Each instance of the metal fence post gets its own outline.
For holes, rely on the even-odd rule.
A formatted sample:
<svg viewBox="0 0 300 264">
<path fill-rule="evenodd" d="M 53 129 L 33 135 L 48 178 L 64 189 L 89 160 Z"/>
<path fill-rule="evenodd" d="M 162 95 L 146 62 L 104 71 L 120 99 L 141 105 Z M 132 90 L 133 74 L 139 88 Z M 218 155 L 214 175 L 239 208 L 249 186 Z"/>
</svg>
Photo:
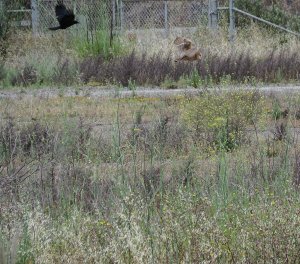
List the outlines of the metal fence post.
<svg viewBox="0 0 300 264">
<path fill-rule="evenodd" d="M 208 27 L 213 30 L 216 30 L 218 26 L 218 0 L 209 0 L 209 5 L 208 22 Z"/>
<path fill-rule="evenodd" d="M 36 36 L 38 33 L 39 20 L 39 16 L 37 0 L 31 0 L 31 10 L 32 26 L 32 31 L 34 36 Z"/>
<path fill-rule="evenodd" d="M 123 32 L 124 28 L 124 23 L 123 25 L 124 21 L 123 19 L 124 19 L 123 15 L 124 17 L 123 10 L 124 12 L 123 8 L 124 10 L 123 5 L 123 1 L 121 0 L 120 3 L 120 31 Z"/>
<path fill-rule="evenodd" d="M 112 28 L 114 29 L 116 25 L 116 14 L 115 10 L 116 6 L 116 0 L 111 0 L 111 5 L 112 11 L 111 16 L 112 14 Z"/>
<path fill-rule="evenodd" d="M 230 42 L 232 42 L 233 44 L 235 37 L 235 23 L 234 6 L 234 0 L 229 0 L 229 17 L 230 21 L 229 28 L 229 38 Z"/>
<path fill-rule="evenodd" d="M 110 18 L 110 46 L 111 48 L 113 43 L 113 39 L 115 24 L 115 0 L 111 0 L 111 5 L 110 9 L 111 7 Z"/>
<path fill-rule="evenodd" d="M 164 1 L 164 23 L 165 31 L 165 35 L 167 38 L 169 33 L 168 22 L 168 2 L 166 1 Z"/>
</svg>

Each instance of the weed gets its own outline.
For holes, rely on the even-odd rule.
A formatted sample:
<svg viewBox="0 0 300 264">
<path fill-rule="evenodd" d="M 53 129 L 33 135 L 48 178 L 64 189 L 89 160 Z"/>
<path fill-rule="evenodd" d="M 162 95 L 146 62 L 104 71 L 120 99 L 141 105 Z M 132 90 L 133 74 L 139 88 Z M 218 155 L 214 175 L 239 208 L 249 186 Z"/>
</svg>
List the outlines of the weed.
<svg viewBox="0 0 300 264">
<path fill-rule="evenodd" d="M 225 94 L 212 94 L 207 92 L 195 100 L 188 101 L 183 110 L 183 116 L 187 123 L 195 132 L 198 136 L 204 134 L 208 142 L 214 146 L 227 150 L 230 150 L 241 144 L 244 139 L 244 135 L 243 131 L 246 126 L 255 122 L 260 118 L 263 110 L 262 98 L 256 91 L 244 92 L 240 91 L 240 92 L 233 91 Z"/>
<path fill-rule="evenodd" d="M 132 96 L 135 97 L 136 95 L 136 87 L 137 89 L 135 80 L 132 80 L 131 77 L 128 81 L 128 88 L 131 92 L 132 90 Z"/>
<path fill-rule="evenodd" d="M 199 74 L 197 69 L 193 69 L 190 75 L 189 79 L 189 83 L 192 87 L 197 88 L 198 88 L 201 83 L 201 78 Z"/>
</svg>

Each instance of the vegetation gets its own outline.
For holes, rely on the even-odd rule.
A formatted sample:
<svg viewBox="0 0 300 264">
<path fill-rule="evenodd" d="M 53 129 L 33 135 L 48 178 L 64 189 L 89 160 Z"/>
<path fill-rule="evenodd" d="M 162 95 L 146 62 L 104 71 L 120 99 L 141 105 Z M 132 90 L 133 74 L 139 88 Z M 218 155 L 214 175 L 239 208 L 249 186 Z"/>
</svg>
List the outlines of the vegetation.
<svg viewBox="0 0 300 264">
<path fill-rule="evenodd" d="M 234 149 L 243 143 L 246 139 L 245 128 L 250 125 L 257 124 L 262 117 L 263 119 L 264 107 L 264 101 L 259 93 L 251 91 L 231 91 L 224 94 L 215 94 L 205 93 L 200 97 L 193 99 L 188 99 L 188 101 L 185 105 L 183 115 L 186 122 L 195 133 L 199 135 L 204 134 L 206 139 L 205 145 L 212 149 L 216 148 L 227 151 Z"/>
<path fill-rule="evenodd" d="M 226 85 L 235 83 L 244 84 L 295 82 L 299 79 L 300 59 L 298 52 L 299 44 L 297 40 L 290 36 L 283 44 L 281 35 L 275 36 L 271 39 L 264 39 L 265 31 L 259 29 L 254 25 L 252 29 L 248 29 L 240 33 L 233 52 L 226 38 L 225 30 L 213 43 L 208 39 L 203 42 L 203 60 L 194 64 L 190 64 L 183 62 L 173 63 L 172 46 L 167 50 L 161 50 L 162 43 L 158 41 L 153 48 L 157 51 L 140 52 L 136 45 L 121 38 L 114 38 L 111 47 L 108 33 L 104 31 L 97 31 L 93 42 L 80 38 L 75 33 L 69 41 L 64 41 L 63 35 L 59 35 L 54 40 L 46 36 L 35 39 L 24 32 L 12 37 L 17 41 L 23 41 L 22 49 L 16 45 L 10 45 L 7 51 L 10 55 L 1 63 L 0 72 L 0 81 L 5 87 L 18 86 L 65 85 L 94 83 L 101 85 L 120 83 L 124 86 L 128 86 L 129 79 L 139 86 L 152 85 L 173 88 L 191 86 L 196 88 L 216 84 Z M 195 35 L 195 39 L 209 33 L 205 29 L 200 29 Z M 256 38 L 250 39 L 250 34 L 255 34 Z M 50 46 L 45 50 L 43 46 Z M 74 45 L 73 49 L 68 45 Z"/>
<path fill-rule="evenodd" d="M 235 6 L 240 9 L 259 17 L 267 20 L 271 22 L 285 27 L 296 32 L 300 32 L 299 24 L 300 20 L 297 14 L 299 12 L 300 8 L 299 2 L 296 0 L 290 0 L 286 1 L 276 0 L 271 1 L 265 0 L 250 0 L 252 1 L 244 0 L 235 0 Z M 238 15 L 235 22 L 237 26 L 242 28 L 249 24 L 250 19 L 242 15 Z M 228 1 L 224 0 L 220 0 L 220 4 L 224 6 L 228 6 Z M 270 26 L 262 24 L 262 26 L 268 27 Z M 227 18 L 229 16 L 226 14 Z"/>
<path fill-rule="evenodd" d="M 205 92 L 198 97 L 145 98 L 141 97 L 115 98 L 101 100 L 85 97 L 29 98 L 19 99 L 13 104 L 10 99 L 0 101 L 1 114 L 5 117 L 0 126 L 1 179 L 0 250 L 1 263 L 61 263 L 67 261 L 74 263 L 107 263 L 116 262 L 129 263 L 214 261 L 219 263 L 240 262 L 258 262 L 264 260 L 297 261 L 299 249 L 299 163 L 299 145 L 296 127 L 299 123 L 299 95 L 272 97 L 265 97 L 257 91 L 245 91 L 236 89 L 227 93 Z M 225 127 L 230 133 L 224 134 Z"/>
<path fill-rule="evenodd" d="M 168 39 L 149 39 L 148 31 L 138 40 L 135 34 L 113 37 L 107 29 L 108 18 L 104 13 L 96 27 L 84 32 L 76 30 L 61 34 L 34 36 L 25 31 L 0 31 L 1 37 L 0 84 L 4 87 L 23 87 L 15 97 L 0 99 L 0 237 L 0 263 L 196 263 L 200 262 L 217 263 L 298 262 L 300 246 L 300 202 L 299 198 L 300 170 L 299 126 L 300 122 L 300 97 L 299 93 L 264 94 L 257 88 L 241 88 L 249 84 L 253 87 L 260 83 L 298 83 L 300 66 L 299 41 L 295 37 L 278 34 L 254 24 L 240 31 L 233 46 L 229 43 L 227 29 L 221 28 L 217 35 L 199 26 L 192 39 L 201 44 L 203 60 L 194 64 L 173 63 L 173 35 Z M 138 97 L 139 86 L 161 86 L 168 89 L 191 86 L 198 89 L 198 96 Z M 110 85 L 114 95 L 103 98 L 92 98 L 86 86 Z M 58 95 L 37 96 L 27 88 L 59 85 L 60 91 Z M 65 96 L 65 86 L 84 85 L 75 91 L 76 96 Z M 121 97 L 120 92 L 124 87 L 132 93 L 127 97 Z"/>
<path fill-rule="evenodd" d="M 5 87 L 20 86 L 25 87 L 32 86 L 36 87 L 58 85 L 78 85 L 91 84 L 95 85 L 120 84 L 127 87 L 131 80 L 136 86 L 159 86 L 171 88 L 191 86 L 196 88 L 213 85 L 272 83 L 287 82 L 291 83 L 299 81 L 300 58 L 299 53 L 299 40 L 293 36 L 282 34 L 248 21 L 246 26 L 239 27 L 237 37 L 233 47 L 228 41 L 228 23 L 222 23 L 222 17 L 218 35 L 214 35 L 204 27 L 199 26 L 198 30 L 190 37 L 200 46 L 203 56 L 203 60 L 194 65 L 182 62 L 174 64 L 173 59 L 174 47 L 173 43 L 174 35 L 165 40 L 142 31 L 138 36 L 133 33 L 116 36 L 114 32 L 110 31 L 110 22 L 105 1 L 100 8 L 101 17 L 97 20 L 95 14 L 96 10 L 82 10 L 82 12 L 88 12 L 90 19 L 94 18 L 93 23 L 97 26 L 89 28 L 86 21 L 80 21 L 81 28 L 74 28 L 66 33 L 58 32 L 55 36 L 48 34 L 32 37 L 31 33 L 23 30 L 12 31 L 7 23 L 8 17 L 2 12 L 0 16 L 5 16 L 1 23 L 2 39 L 0 46 L 2 55 L 0 61 L 0 85 Z M 253 8 L 258 5 L 257 10 L 264 10 L 266 2 L 262 8 L 262 1 L 256 1 L 251 7 Z M 237 1 L 238 8 L 245 2 Z"/>
<path fill-rule="evenodd" d="M 129 55 L 107 61 L 100 57 L 86 59 L 81 65 L 80 71 L 82 80 L 86 83 L 93 79 L 101 84 L 115 81 L 127 87 L 129 79 L 135 80 L 138 85 L 150 84 L 160 86 L 166 79 L 170 79 L 176 82 L 185 78 L 186 84 L 195 87 L 212 84 L 237 83 L 246 83 L 254 80 L 257 82 L 274 83 L 297 80 L 299 75 L 300 63 L 300 56 L 296 53 L 291 53 L 282 49 L 280 52 L 273 51 L 261 58 L 257 59 L 253 58 L 249 52 L 238 54 L 233 53 L 221 57 L 207 53 L 205 59 L 199 62 L 195 65 L 182 62 L 176 64 L 172 63 L 172 56 L 162 56 L 162 54 L 155 54 L 149 57 L 145 53 L 141 56 L 133 52 Z M 173 85 L 179 86 L 182 82 Z"/>
</svg>

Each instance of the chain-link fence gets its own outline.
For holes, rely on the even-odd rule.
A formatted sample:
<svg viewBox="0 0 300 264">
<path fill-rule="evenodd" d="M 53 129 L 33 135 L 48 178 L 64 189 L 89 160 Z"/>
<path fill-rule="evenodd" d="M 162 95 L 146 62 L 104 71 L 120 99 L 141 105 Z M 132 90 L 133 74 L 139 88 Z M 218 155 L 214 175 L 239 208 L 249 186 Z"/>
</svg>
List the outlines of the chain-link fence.
<svg viewBox="0 0 300 264">
<path fill-rule="evenodd" d="M 194 27 L 203 23 L 207 23 L 208 13 L 208 1 L 200 0 L 167 1 L 156 1 L 150 0 L 144 1 L 124 0 L 122 3 L 120 12 L 121 22 L 121 30 L 145 29 L 158 28 L 163 28 L 166 30 L 171 30 L 175 27 Z"/>
<path fill-rule="evenodd" d="M 79 20 L 80 24 L 77 28 L 80 29 L 85 29 L 89 31 L 99 29 L 108 28 L 110 19 L 111 9 L 111 1 L 107 0 L 96 1 L 94 0 L 65 0 L 63 2 L 65 6 L 73 11 L 76 17 L 76 20 Z M 33 6 L 32 5 L 33 19 L 33 23 L 36 23 L 35 27 L 38 32 L 45 32 L 48 28 L 59 24 L 55 15 L 55 6 L 58 2 L 55 0 L 32 0 Z"/>
<path fill-rule="evenodd" d="M 208 8 L 209 0 L 174 0 L 170 1 L 160 0 L 64 0 L 63 2 L 67 8 L 72 10 L 81 24 L 72 27 L 72 30 L 83 30 L 91 31 L 99 29 L 112 29 L 116 32 L 124 32 L 128 30 L 162 29 L 166 32 L 170 32 L 176 28 L 186 28 L 195 27 L 201 24 L 207 24 L 208 14 Z M 35 33 L 44 33 L 48 31 L 48 28 L 58 25 L 55 13 L 55 6 L 58 0 L 27 0 L 29 4 L 25 7 L 16 6 L 16 10 L 9 10 L 14 16 L 22 22 L 24 27 L 31 27 Z"/>
</svg>

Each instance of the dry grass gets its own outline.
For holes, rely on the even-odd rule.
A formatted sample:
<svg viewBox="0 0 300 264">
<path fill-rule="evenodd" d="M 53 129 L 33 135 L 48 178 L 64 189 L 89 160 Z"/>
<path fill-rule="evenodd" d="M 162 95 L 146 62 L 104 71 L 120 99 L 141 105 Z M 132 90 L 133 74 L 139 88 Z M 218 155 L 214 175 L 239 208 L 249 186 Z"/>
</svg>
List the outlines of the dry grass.
<svg viewBox="0 0 300 264">
<path fill-rule="evenodd" d="M 217 32 L 212 32 L 205 26 L 200 26 L 194 30 L 180 29 L 172 31 L 166 39 L 164 34 L 159 31 L 152 30 L 138 31 L 135 33 L 136 37 L 135 44 L 136 51 L 149 54 L 150 55 L 155 54 L 159 51 L 165 55 L 176 52 L 176 46 L 172 43 L 177 36 L 184 36 L 193 40 L 198 47 L 200 47 L 204 55 L 207 53 L 211 53 L 221 57 L 226 57 L 232 53 L 232 49 L 236 54 L 249 53 L 251 57 L 258 58 L 262 57 L 276 49 L 286 48 L 293 52 L 298 51 L 300 44 L 298 38 L 292 35 L 278 34 L 271 33 L 266 29 L 262 29 L 256 23 L 252 23 L 249 27 L 242 29 L 237 29 L 237 35 L 235 43 L 232 45 L 228 40 L 228 33 L 227 24 L 224 23 L 226 26 L 221 26 Z M 127 42 L 127 35 L 125 35 L 123 41 Z"/>
<path fill-rule="evenodd" d="M 234 44 L 229 43 L 227 29 L 222 27 L 215 33 L 211 32 L 205 27 L 199 27 L 193 31 L 182 29 L 175 30 L 166 38 L 162 33 L 155 30 L 139 31 L 135 32 L 132 38 L 132 32 L 123 34 L 119 43 L 120 50 L 127 50 L 126 54 L 122 53 L 109 61 L 99 54 L 93 54 L 93 58 L 80 58 L 75 35 L 65 35 L 60 32 L 54 35 L 49 34 L 33 38 L 31 34 L 25 33 L 19 33 L 13 36 L 15 41 L 10 41 L 7 58 L 0 75 L 3 83 L 8 86 L 13 85 L 24 86 L 37 85 L 66 85 L 79 84 L 83 82 L 93 82 L 99 85 L 104 85 L 117 82 L 127 86 L 130 80 L 142 85 L 163 85 L 167 81 L 171 82 L 167 86 L 173 87 L 183 86 L 192 81 L 194 66 L 189 64 L 174 64 L 174 59 L 176 52 L 176 48 L 173 42 L 177 35 L 182 35 L 191 38 L 200 49 L 203 55 L 203 61 L 196 66 L 199 77 L 199 85 L 205 85 L 209 82 L 218 83 L 232 75 L 230 82 L 244 82 L 250 78 L 257 82 L 279 82 L 283 80 L 289 82 L 297 81 L 299 76 L 298 69 L 298 60 L 299 40 L 295 37 L 288 35 L 278 34 L 259 28 L 255 23 L 249 27 L 238 31 L 237 37 Z M 237 72 L 235 65 L 242 65 L 244 72 Z M 264 70 L 264 77 L 258 74 Z M 183 83 L 178 80 L 186 79 Z M 285 72 L 281 74 L 282 67 Z"/>
<path fill-rule="evenodd" d="M 209 134 L 202 134 L 189 127 L 184 116 L 192 103 L 201 100 L 203 96 L 198 98 L 137 98 L 98 100 L 84 97 L 30 98 L 0 101 L 0 110 L 3 117 L 0 128 L 1 182 L 0 209 L 2 252 L 9 248 L 13 258 L 22 263 L 60 263 L 64 262 L 81 263 L 103 263 L 120 262 L 124 263 L 177 262 L 213 261 L 222 263 L 281 259 L 297 260 L 300 239 L 295 232 L 299 225 L 299 203 L 298 199 L 299 157 L 298 130 L 293 128 L 300 122 L 297 118 L 299 95 L 264 98 L 256 97 L 265 105 L 264 112 L 266 116 L 263 122 L 252 116 L 255 126 L 246 122 L 242 127 L 248 138 L 229 151 L 203 147 L 210 139 Z M 216 99 L 204 107 L 214 112 L 221 97 L 225 105 L 235 105 L 231 96 L 220 96 L 217 92 L 208 94 Z M 272 130 L 281 120 L 286 122 L 286 135 L 280 139 L 273 137 Z M 255 115 L 246 109 L 249 103 L 247 98 L 243 112 L 248 115 Z M 0 253 L 3 263 L 9 263 L 7 255 Z M 194 104 L 201 113 L 202 104 Z M 290 112 L 285 115 L 287 106 Z"/>
</svg>

